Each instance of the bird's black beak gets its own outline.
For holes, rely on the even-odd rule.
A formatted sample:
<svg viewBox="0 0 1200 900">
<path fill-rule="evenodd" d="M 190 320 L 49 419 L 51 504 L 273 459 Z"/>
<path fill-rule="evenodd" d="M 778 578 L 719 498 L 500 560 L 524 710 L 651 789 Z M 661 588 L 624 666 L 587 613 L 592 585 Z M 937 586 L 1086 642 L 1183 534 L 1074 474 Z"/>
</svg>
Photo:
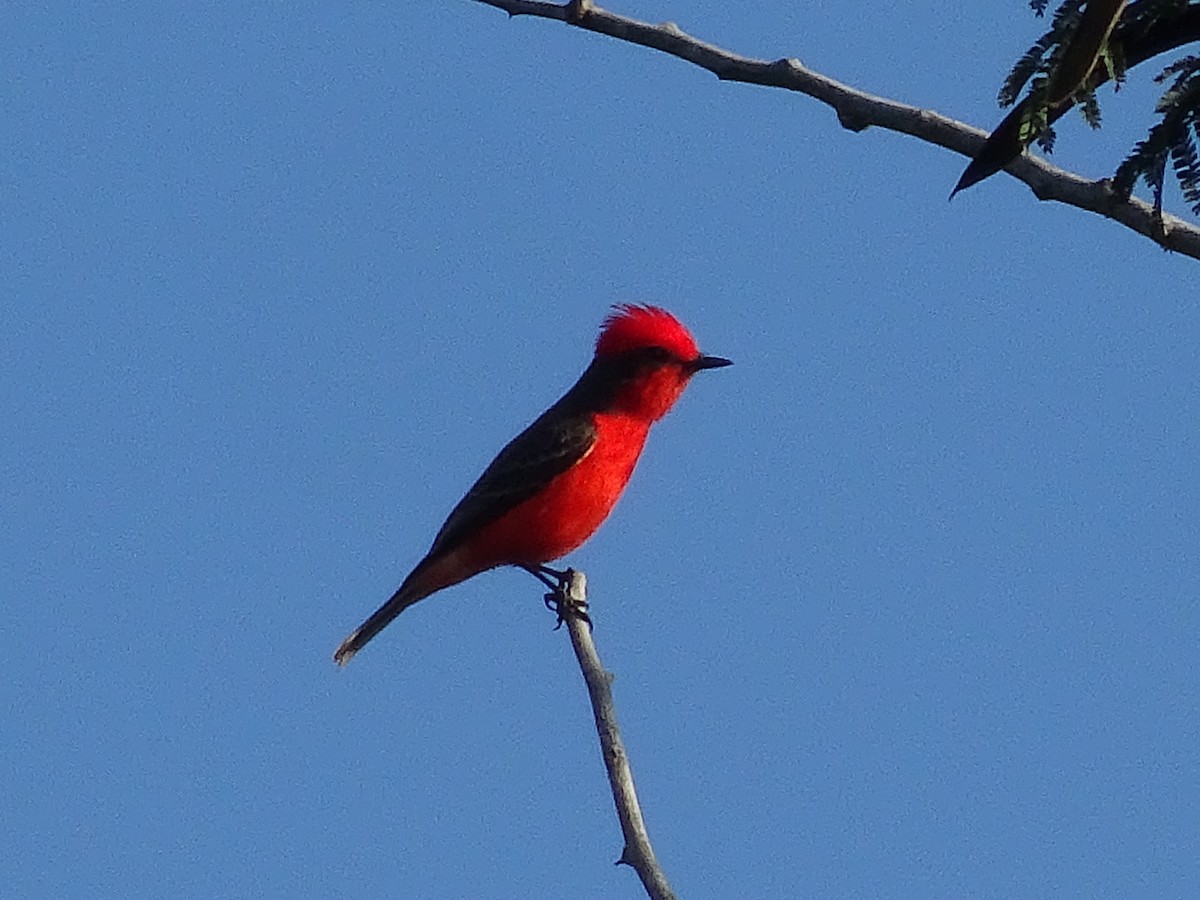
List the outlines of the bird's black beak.
<svg viewBox="0 0 1200 900">
<path fill-rule="evenodd" d="M 698 357 L 690 363 L 690 369 L 694 372 L 706 369 L 710 369 L 724 367 L 732 365 L 732 361 L 728 359 L 720 357 L 703 355 Z"/>
</svg>

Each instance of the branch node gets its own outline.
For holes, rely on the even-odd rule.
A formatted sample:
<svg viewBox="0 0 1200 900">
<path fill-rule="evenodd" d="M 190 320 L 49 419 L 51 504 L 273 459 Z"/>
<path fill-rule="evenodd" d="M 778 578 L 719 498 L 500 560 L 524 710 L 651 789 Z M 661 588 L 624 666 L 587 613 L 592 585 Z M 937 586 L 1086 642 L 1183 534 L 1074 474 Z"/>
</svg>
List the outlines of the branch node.
<svg viewBox="0 0 1200 900">
<path fill-rule="evenodd" d="M 565 19 L 568 24 L 578 25 L 593 11 L 593 0 L 569 0 L 565 8 Z"/>
<path fill-rule="evenodd" d="M 838 120 L 842 127 L 854 133 L 859 133 L 867 129 L 872 124 L 868 115 L 865 114 L 858 110 L 843 106 L 835 108 Z"/>
</svg>

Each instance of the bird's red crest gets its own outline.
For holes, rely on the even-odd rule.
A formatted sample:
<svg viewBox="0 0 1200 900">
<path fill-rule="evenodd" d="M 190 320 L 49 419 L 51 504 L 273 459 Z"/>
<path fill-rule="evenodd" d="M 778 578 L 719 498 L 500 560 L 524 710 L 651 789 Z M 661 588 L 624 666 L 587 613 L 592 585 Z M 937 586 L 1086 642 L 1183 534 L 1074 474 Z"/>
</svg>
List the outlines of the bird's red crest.
<svg viewBox="0 0 1200 900">
<path fill-rule="evenodd" d="M 647 305 L 620 304 L 614 307 L 613 312 L 605 319 L 596 346 L 596 356 L 606 356 L 654 346 L 661 347 L 683 360 L 693 360 L 700 354 L 696 342 L 684 325 L 663 308 Z"/>
</svg>

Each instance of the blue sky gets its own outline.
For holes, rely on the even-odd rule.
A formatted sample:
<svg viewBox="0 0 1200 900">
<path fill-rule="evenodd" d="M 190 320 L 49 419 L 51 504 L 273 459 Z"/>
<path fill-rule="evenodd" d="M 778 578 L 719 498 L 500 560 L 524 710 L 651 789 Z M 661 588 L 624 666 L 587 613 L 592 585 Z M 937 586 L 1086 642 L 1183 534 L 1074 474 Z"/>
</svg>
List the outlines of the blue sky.
<svg viewBox="0 0 1200 900">
<path fill-rule="evenodd" d="M 645 49 L 461 1 L 412 4 L 39 5 L 10 9 L 0 83 L 0 376 L 0 585 L 5 599 L 0 879 L 14 898 L 641 897 L 632 872 L 612 867 L 621 843 L 576 662 L 527 575 L 491 572 L 414 607 L 340 673 L 329 658 L 339 640 L 394 589 L 491 455 L 575 380 L 610 303 L 647 300 L 668 307 L 735 367 L 704 375 L 654 434 L 629 492 L 598 536 L 569 560 L 588 573 L 596 625 L 655 846 L 680 897 L 827 898 L 1195 897 L 1200 890 L 1197 437 L 1200 323 L 1195 266 L 1096 216 L 1044 204 L 1004 175 L 945 202 L 965 160 L 895 134 L 840 131 L 832 112 L 802 97 L 729 83 Z M 1025 4 L 715 3 L 620 7 L 757 57 L 795 56 L 831 76 L 987 127 L 1000 118 L 992 98 L 1009 64 L 1040 32 Z M 1097 141 L 1072 117 L 1060 131 L 1056 162 L 1098 178 L 1147 124 L 1154 91 L 1135 83 L 1105 105 L 1108 126 Z"/>
</svg>

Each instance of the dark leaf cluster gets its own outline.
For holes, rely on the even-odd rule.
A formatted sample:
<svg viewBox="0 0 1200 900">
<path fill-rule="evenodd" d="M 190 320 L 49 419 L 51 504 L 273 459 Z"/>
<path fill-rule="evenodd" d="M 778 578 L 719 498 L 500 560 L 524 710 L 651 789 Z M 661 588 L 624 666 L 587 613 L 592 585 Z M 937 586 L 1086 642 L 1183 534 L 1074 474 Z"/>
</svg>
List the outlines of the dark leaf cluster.
<svg viewBox="0 0 1200 900">
<path fill-rule="evenodd" d="M 1002 108 L 1012 105 L 1020 95 L 1026 84 L 1037 76 L 1048 76 L 1055 67 L 1068 40 L 1078 25 L 1085 0 L 1064 0 L 1052 19 L 1050 27 L 1017 62 L 1005 80 L 998 95 L 998 101 Z M 1031 4 L 1039 15 L 1043 14 L 1049 0 L 1035 1 Z"/>
<path fill-rule="evenodd" d="M 1145 139 L 1138 143 L 1118 168 L 1113 180 L 1116 190 L 1127 197 L 1140 178 L 1153 191 L 1156 208 L 1161 209 L 1164 180 L 1169 165 L 1194 213 L 1200 216 L 1200 154 L 1196 148 L 1200 137 L 1200 56 L 1190 55 L 1168 65 L 1154 80 L 1169 84 L 1156 105 L 1158 119 Z M 1065 105 L 1077 104 L 1084 118 L 1095 129 L 1102 121 L 1094 87 L 1110 79 L 1118 90 L 1124 80 L 1127 62 L 1134 66 L 1157 54 L 1197 41 L 1196 20 L 1200 10 L 1200 0 L 1133 0 L 1127 4 L 1097 64 L 1100 74 L 1092 77 Z M 1089 0 L 1064 0 L 1058 6 L 1045 33 L 1017 60 L 997 96 L 1002 107 L 1012 105 L 1029 86 L 1021 123 L 1021 138 L 1026 145 L 1035 141 L 1048 152 L 1054 144 L 1053 122 L 1063 110 L 1048 108 L 1047 91 L 1063 53 L 1080 21 Z M 1031 0 L 1030 6 L 1039 17 L 1045 15 L 1050 0 Z"/>
<path fill-rule="evenodd" d="M 1128 197 L 1139 177 L 1152 189 L 1156 209 L 1161 210 L 1165 176 L 1168 161 L 1193 212 L 1200 216 L 1200 155 L 1197 150 L 1197 142 L 1200 137 L 1200 56 L 1191 55 L 1179 60 L 1166 68 L 1155 80 L 1161 83 L 1170 80 L 1170 84 L 1159 99 L 1155 111 L 1160 117 L 1145 139 L 1137 143 L 1129 155 L 1118 168 L 1113 180 L 1115 189 L 1123 196 Z"/>
</svg>

